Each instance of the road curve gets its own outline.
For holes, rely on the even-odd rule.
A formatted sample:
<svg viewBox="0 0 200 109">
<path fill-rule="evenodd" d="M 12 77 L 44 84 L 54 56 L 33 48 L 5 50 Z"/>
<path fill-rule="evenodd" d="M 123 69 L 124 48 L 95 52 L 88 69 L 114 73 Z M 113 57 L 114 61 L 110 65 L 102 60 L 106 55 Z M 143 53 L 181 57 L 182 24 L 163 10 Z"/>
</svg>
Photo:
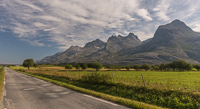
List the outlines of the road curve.
<svg viewBox="0 0 200 109">
<path fill-rule="evenodd" d="M 4 92 L 3 105 L 4 109 L 128 109 L 128 107 L 123 106 L 104 100 L 74 91 L 63 87 L 58 86 L 48 82 L 32 77 L 19 73 L 8 68 L 5 68 L 5 88 Z"/>
</svg>

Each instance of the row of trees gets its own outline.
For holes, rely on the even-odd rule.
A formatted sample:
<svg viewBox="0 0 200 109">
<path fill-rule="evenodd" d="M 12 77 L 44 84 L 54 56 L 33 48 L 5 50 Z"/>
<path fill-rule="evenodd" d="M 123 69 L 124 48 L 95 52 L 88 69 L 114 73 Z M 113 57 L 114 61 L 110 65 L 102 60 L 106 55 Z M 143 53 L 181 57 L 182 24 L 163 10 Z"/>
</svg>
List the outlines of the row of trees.
<svg viewBox="0 0 200 109">
<path fill-rule="evenodd" d="M 141 65 L 135 64 L 131 66 L 132 65 L 124 66 L 118 66 L 112 65 L 104 66 L 109 69 L 114 69 L 112 70 L 116 69 L 121 70 L 121 68 L 128 70 L 133 69 L 138 70 L 143 69 L 147 71 L 147 70 L 166 71 L 171 71 L 169 70 L 178 71 L 185 71 L 185 70 L 189 71 L 193 69 L 193 68 L 197 68 L 195 69 L 200 70 L 200 65 L 197 64 L 193 65 L 183 60 L 177 60 L 167 64 L 162 63 L 164 64 L 150 66 L 149 64 L 145 64 Z M 69 64 L 65 66 L 65 69 L 72 69 L 74 67 L 78 70 L 82 69 L 85 70 L 89 67 L 89 68 L 93 68 L 97 70 L 95 71 L 97 71 L 104 67 L 103 66 L 101 63 L 97 62 L 92 62 L 94 63 L 80 63 L 71 65 Z M 32 59 L 26 59 L 25 61 L 24 59 L 23 65 L 24 67 L 28 67 L 28 69 L 33 66 L 34 68 L 38 67 L 38 64 L 34 63 L 34 60 Z"/>
<path fill-rule="evenodd" d="M 102 67 L 103 69 L 103 65 L 102 64 L 98 62 L 93 62 L 95 63 L 88 63 L 90 64 L 83 63 L 79 63 L 74 65 L 74 66 L 69 64 L 65 66 L 65 69 L 72 69 L 74 67 L 78 70 L 82 69 L 85 70 L 89 67 L 89 68 L 93 68 L 97 70 L 95 71 L 99 71 Z"/>
<path fill-rule="evenodd" d="M 200 65 L 197 64 L 193 65 L 183 60 L 175 60 L 177 61 L 173 61 L 172 63 L 165 64 L 165 63 L 158 65 L 153 65 L 151 66 L 148 64 L 139 65 L 137 64 L 126 66 L 116 66 L 112 65 L 106 66 L 107 68 L 112 69 L 118 69 L 120 70 L 122 68 L 126 68 L 124 69 L 130 70 L 131 68 L 137 70 L 145 69 L 146 71 L 148 70 L 163 71 L 171 71 L 169 70 L 178 71 L 185 71 L 185 70 L 189 71 L 193 69 L 194 68 L 196 68 L 199 72 L 200 68 Z"/>
</svg>

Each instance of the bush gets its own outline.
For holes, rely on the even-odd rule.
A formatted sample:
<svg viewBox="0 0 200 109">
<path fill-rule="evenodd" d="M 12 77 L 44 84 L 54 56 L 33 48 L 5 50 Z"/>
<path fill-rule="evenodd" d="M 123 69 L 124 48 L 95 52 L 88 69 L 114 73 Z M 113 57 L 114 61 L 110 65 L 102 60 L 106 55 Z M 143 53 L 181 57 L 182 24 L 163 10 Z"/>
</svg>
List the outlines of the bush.
<svg viewBox="0 0 200 109">
<path fill-rule="evenodd" d="M 142 67 L 140 65 L 136 64 L 134 64 L 133 67 L 134 69 L 138 70 Z"/>
<path fill-rule="evenodd" d="M 82 67 L 83 70 L 86 70 L 88 68 L 87 64 L 83 64 Z"/>
<path fill-rule="evenodd" d="M 19 70 L 18 68 L 18 71 L 23 72 L 25 72 L 25 70 L 20 68 Z"/>
<path fill-rule="evenodd" d="M 112 75 L 109 73 L 104 74 L 102 73 L 90 73 L 86 75 L 84 75 L 82 76 L 82 80 L 85 81 L 93 83 L 107 83 L 112 82 Z"/>
<path fill-rule="evenodd" d="M 199 71 L 200 69 L 200 65 L 197 64 L 192 66 L 197 69 Z"/>
<path fill-rule="evenodd" d="M 130 71 L 130 66 L 127 66 L 125 67 L 127 71 Z"/>
<path fill-rule="evenodd" d="M 74 67 L 71 65 L 67 65 L 66 64 L 65 69 L 72 69 Z"/>
<path fill-rule="evenodd" d="M 142 67 L 142 69 L 145 69 L 146 71 L 152 68 L 151 67 L 149 64 L 143 64 Z"/>
<path fill-rule="evenodd" d="M 80 69 L 80 65 L 78 64 L 76 64 L 75 67 L 78 71 Z"/>
<path fill-rule="evenodd" d="M 93 64 L 92 62 L 92 68 L 93 68 L 97 69 L 95 70 L 98 71 L 104 66 L 102 64 L 98 62 L 94 62 Z"/>
</svg>

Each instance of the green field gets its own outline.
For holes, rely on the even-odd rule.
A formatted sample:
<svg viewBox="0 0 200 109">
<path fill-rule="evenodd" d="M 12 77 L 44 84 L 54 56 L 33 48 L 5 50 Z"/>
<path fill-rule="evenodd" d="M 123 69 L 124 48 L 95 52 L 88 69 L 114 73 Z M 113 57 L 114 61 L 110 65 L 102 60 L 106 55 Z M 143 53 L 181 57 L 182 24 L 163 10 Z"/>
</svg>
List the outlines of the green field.
<svg viewBox="0 0 200 109">
<path fill-rule="evenodd" d="M 156 88 L 160 89 L 177 90 L 188 91 L 192 92 L 196 92 L 196 93 L 200 92 L 200 73 L 199 71 L 195 71 L 175 72 L 171 72 L 151 71 L 106 71 L 102 70 L 104 71 L 99 71 L 96 73 L 106 74 L 110 74 L 111 76 L 113 72 L 114 76 L 114 79 L 116 83 L 122 83 L 135 86 L 144 86 L 141 74 L 143 75 L 145 82 L 147 88 Z M 80 72 L 80 77 L 89 73 L 97 72 L 95 71 L 85 71 L 77 71 L 74 69 L 73 69 L 70 71 L 65 70 L 64 67 L 41 67 L 41 68 L 34 69 L 36 68 L 30 68 L 32 69 L 28 72 L 39 73 L 44 73 L 52 75 L 67 76 L 72 78 L 79 79 L 79 74 Z M 26 69 L 28 68 L 20 67 L 11 67 L 14 69 Z M 67 73 L 68 71 L 68 75 Z"/>
</svg>

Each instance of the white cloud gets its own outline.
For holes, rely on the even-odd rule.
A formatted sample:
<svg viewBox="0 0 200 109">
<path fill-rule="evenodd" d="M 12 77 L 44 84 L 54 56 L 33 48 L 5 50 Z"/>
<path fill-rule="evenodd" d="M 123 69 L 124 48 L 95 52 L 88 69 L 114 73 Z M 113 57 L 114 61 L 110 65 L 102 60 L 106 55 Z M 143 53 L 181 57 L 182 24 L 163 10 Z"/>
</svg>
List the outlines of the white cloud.
<svg viewBox="0 0 200 109">
<path fill-rule="evenodd" d="M 170 5 L 171 0 L 161 0 L 163 1 L 158 1 L 158 3 L 156 7 L 154 8 L 153 9 L 154 13 L 155 11 L 155 16 L 158 17 L 159 20 L 163 20 L 166 21 L 170 20 L 169 16 L 166 14 L 170 13 L 169 10 L 169 8 L 171 4 Z"/>
<path fill-rule="evenodd" d="M 193 28 L 192 29 L 197 32 L 200 32 L 200 24 L 195 24 Z"/>
<path fill-rule="evenodd" d="M 42 12 L 44 11 L 40 8 L 30 3 L 26 2 L 22 0 L 14 0 L 21 5 L 23 5 L 31 8 Z"/>
<path fill-rule="evenodd" d="M 31 40 L 31 41 L 26 39 L 22 39 L 20 40 L 25 41 L 29 43 L 34 46 L 45 46 L 45 44 L 40 42 L 39 40 Z"/>
<path fill-rule="evenodd" d="M 39 22 L 36 22 L 34 23 L 35 27 L 45 27 L 48 26 L 44 24 Z"/>
<path fill-rule="evenodd" d="M 137 12 L 138 15 L 143 18 L 147 21 L 149 21 L 153 20 L 150 16 L 150 15 L 146 9 L 139 9 Z"/>
</svg>

